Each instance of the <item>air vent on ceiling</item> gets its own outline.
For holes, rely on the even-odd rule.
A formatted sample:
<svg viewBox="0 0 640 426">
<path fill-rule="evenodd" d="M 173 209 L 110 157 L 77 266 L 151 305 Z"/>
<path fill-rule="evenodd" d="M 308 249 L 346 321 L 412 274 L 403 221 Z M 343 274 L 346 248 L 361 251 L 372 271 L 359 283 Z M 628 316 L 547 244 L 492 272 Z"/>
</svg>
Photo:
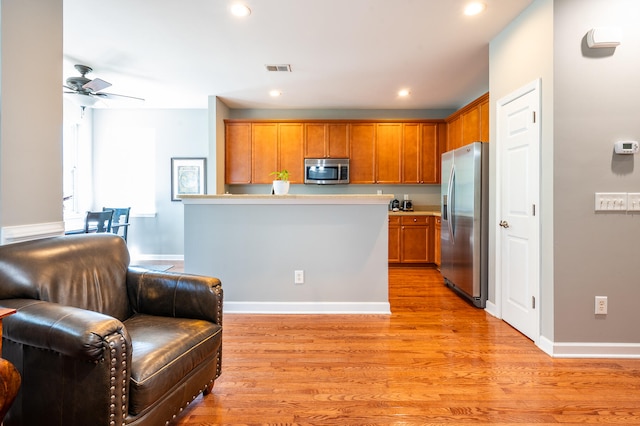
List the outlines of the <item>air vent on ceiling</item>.
<svg viewBox="0 0 640 426">
<path fill-rule="evenodd" d="M 291 68 L 290 64 L 276 64 L 270 65 L 272 64 L 269 64 L 265 65 L 266 70 L 270 72 L 291 72 Z"/>
</svg>

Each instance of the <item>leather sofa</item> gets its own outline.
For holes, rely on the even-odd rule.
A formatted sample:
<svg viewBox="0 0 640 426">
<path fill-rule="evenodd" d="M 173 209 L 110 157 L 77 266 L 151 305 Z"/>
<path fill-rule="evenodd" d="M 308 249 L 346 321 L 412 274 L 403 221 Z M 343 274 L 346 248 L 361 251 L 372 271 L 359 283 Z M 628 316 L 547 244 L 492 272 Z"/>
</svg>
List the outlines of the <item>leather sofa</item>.
<svg viewBox="0 0 640 426">
<path fill-rule="evenodd" d="M 4 426 L 19 425 L 165 425 L 201 393 L 208 394 L 221 371 L 222 321 L 223 295 L 220 280 L 210 277 L 148 270 L 129 266 L 130 259 L 126 244 L 121 237 L 111 234 L 83 234 L 54 237 L 0 246 L 0 306 L 16 309 L 17 313 L 4 319 L 2 356 L 15 365 L 22 378 L 21 388 L 4 421 Z"/>
</svg>

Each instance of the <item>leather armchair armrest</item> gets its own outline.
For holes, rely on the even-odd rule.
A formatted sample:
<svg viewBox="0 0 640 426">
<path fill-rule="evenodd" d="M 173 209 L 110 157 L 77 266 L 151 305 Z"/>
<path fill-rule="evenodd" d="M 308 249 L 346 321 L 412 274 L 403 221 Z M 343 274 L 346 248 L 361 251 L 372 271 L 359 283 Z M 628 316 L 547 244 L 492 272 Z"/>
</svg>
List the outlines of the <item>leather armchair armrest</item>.
<svg viewBox="0 0 640 426">
<path fill-rule="evenodd" d="M 216 278 L 198 275 L 152 271 L 141 268 L 130 267 L 127 274 L 127 285 L 130 302 L 135 312 L 152 315 L 198 319 L 206 320 L 222 326 L 222 309 L 223 293 L 220 280 Z"/>
<path fill-rule="evenodd" d="M 3 338 L 25 345 L 54 351 L 68 356 L 94 362 L 102 361 L 108 350 L 108 340 L 115 334 L 122 335 L 127 346 L 126 352 L 131 354 L 131 341 L 122 322 L 112 317 L 96 312 L 39 300 L 27 299 L 6 299 L 0 301 L 0 306 L 17 309 L 17 313 L 8 317 L 3 320 Z"/>
</svg>

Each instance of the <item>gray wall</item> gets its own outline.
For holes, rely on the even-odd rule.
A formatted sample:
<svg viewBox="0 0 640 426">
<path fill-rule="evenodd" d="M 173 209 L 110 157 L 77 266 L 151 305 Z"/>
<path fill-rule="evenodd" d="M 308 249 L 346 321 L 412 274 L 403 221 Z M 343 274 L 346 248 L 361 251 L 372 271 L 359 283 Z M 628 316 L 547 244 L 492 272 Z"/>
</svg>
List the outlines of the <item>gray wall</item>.
<svg viewBox="0 0 640 426">
<path fill-rule="evenodd" d="M 228 203 L 224 200 L 185 201 L 185 272 L 215 276 L 223 282 L 225 294 L 225 312 L 340 312 L 389 313 L 387 259 L 388 239 L 386 199 L 376 204 L 365 204 L 323 201 L 307 205 L 304 200 L 268 201 L 242 198 Z M 294 270 L 304 270 L 305 284 L 294 285 Z"/>
<path fill-rule="evenodd" d="M 490 43 L 490 188 L 497 188 L 495 168 L 496 162 L 496 102 L 522 86 L 541 78 L 541 126 L 540 214 L 541 232 L 540 240 L 541 254 L 541 335 L 553 341 L 553 213 L 554 209 L 553 198 L 553 157 L 554 153 L 553 126 L 554 119 L 553 112 L 554 86 L 553 64 L 553 0 L 538 0 L 517 18 Z M 489 300 L 495 304 L 500 295 L 495 292 L 494 286 L 496 273 L 494 262 L 490 262 L 489 293 Z M 490 259 L 496 259 L 495 247 L 496 231 L 495 227 L 489 227 Z M 490 190 L 490 223 L 498 223 L 495 214 L 495 190 Z"/>
<path fill-rule="evenodd" d="M 639 155 L 622 157 L 613 154 L 613 143 L 618 140 L 640 140 L 640 84 L 637 77 L 640 34 L 637 24 L 640 13 L 640 5 L 634 0 L 537 0 L 492 41 L 490 48 L 490 73 L 491 111 L 495 111 L 495 101 L 537 78 L 542 80 L 541 202 L 541 272 L 542 314 L 541 335 L 557 346 L 580 343 L 585 348 L 607 347 L 606 343 L 640 344 L 640 330 L 635 326 L 638 316 L 636 302 L 640 298 L 639 273 L 636 252 L 640 230 L 639 215 L 630 213 L 594 213 L 594 192 L 640 192 L 640 170 L 635 166 Z M 614 50 L 593 50 L 586 47 L 585 36 L 589 29 L 601 26 L 618 26 L 624 31 L 623 44 Z M 594 316 L 594 298 L 597 294 L 609 297 L 609 315 Z M 491 140 L 495 142 L 495 117 L 492 113 Z"/>
<path fill-rule="evenodd" d="M 0 3 L 1 76 L 0 87 L 0 220 L 3 238 L 17 227 L 27 234 L 39 235 L 62 230 L 62 100 L 60 95 L 62 76 L 62 0 L 34 0 L 29 2 L 5 1 Z"/>
<path fill-rule="evenodd" d="M 152 217 L 133 217 L 129 232 L 128 245 L 133 254 L 158 258 L 180 258 L 184 252 L 184 234 L 183 229 L 184 221 L 182 201 L 171 201 L 171 157 L 208 157 L 208 123 L 207 110 L 184 109 L 152 110 L 95 109 L 93 118 L 94 140 L 95 152 L 99 152 L 101 147 L 109 147 L 108 129 L 114 126 L 125 127 L 130 126 L 149 127 L 155 129 L 156 139 L 155 161 L 156 167 L 156 215 Z M 111 176 L 109 164 L 96 164 L 101 160 L 97 157 L 94 161 L 94 208 L 100 209 L 104 206 L 112 206 L 112 202 L 101 197 L 100 188 L 111 184 Z"/>
<path fill-rule="evenodd" d="M 640 140 L 640 61 L 640 2 L 632 0 L 556 0 L 554 4 L 554 100 L 554 235 L 555 341 L 560 342 L 640 342 L 640 329 L 637 325 L 640 295 L 640 265 L 637 251 L 640 246 L 640 214 L 594 213 L 594 192 L 640 192 L 640 155 L 621 156 L 613 154 L 613 143 L 618 140 Z M 615 25 L 623 30 L 623 43 L 613 51 L 588 49 L 584 37 L 590 28 Z M 595 317 L 593 300 L 596 295 L 609 296 L 609 314 L 605 317 Z"/>
</svg>

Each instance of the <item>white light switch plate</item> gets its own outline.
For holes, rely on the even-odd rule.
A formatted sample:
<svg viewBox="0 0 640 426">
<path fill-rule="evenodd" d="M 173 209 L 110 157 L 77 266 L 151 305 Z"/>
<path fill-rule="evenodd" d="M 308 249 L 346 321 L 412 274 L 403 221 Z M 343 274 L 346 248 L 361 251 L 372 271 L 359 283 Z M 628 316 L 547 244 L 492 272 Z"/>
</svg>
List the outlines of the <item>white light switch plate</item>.
<svg viewBox="0 0 640 426">
<path fill-rule="evenodd" d="M 627 211 L 627 193 L 595 193 L 595 211 Z"/>
</svg>

